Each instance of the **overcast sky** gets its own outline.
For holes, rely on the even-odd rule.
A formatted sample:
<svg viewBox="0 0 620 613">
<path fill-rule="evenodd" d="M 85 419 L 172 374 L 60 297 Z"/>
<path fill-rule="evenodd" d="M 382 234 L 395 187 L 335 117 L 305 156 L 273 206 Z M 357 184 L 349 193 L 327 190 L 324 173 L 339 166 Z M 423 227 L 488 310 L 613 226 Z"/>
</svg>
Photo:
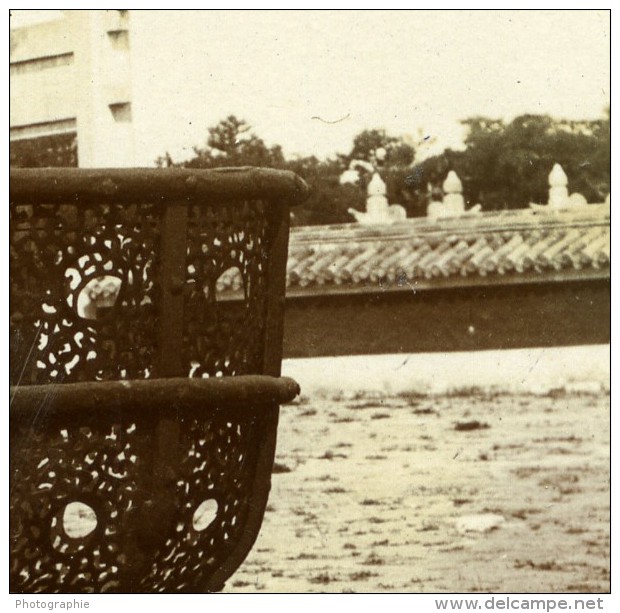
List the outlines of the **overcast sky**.
<svg viewBox="0 0 620 613">
<path fill-rule="evenodd" d="M 281 144 L 287 154 L 315 154 L 321 157 L 349 150 L 353 136 L 365 128 L 382 127 L 397 135 L 409 135 L 414 142 L 427 135 L 436 139 L 435 149 L 459 145 L 463 135 L 458 121 L 476 114 L 508 119 L 523 113 L 543 113 L 566 118 L 599 118 L 609 103 L 610 57 L 609 16 L 603 11 L 131 11 L 134 120 L 142 164 L 149 164 L 167 150 L 177 159 L 189 156 L 192 146 L 204 143 L 208 128 L 231 113 L 247 120 L 268 144 Z"/>
</svg>

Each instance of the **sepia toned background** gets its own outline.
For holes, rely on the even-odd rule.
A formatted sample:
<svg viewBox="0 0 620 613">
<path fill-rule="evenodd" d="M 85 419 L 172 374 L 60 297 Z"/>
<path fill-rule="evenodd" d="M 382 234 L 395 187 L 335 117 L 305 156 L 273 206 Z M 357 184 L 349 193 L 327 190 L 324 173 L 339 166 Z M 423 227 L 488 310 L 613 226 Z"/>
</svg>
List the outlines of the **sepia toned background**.
<svg viewBox="0 0 620 613">
<path fill-rule="evenodd" d="M 226 586 L 227 592 L 607 592 L 610 588 L 610 159 L 610 14 L 600 11 L 17 11 L 11 14 L 11 163 L 16 166 L 188 166 L 267 165 L 297 171 L 311 185 L 311 199 L 293 213 L 288 269 L 283 372 L 301 383 L 302 397 L 282 411 L 270 502 L 255 549 Z M 240 287 L 233 273 L 218 288 L 231 296 Z M 92 302 L 116 289 L 100 287 Z"/>
</svg>

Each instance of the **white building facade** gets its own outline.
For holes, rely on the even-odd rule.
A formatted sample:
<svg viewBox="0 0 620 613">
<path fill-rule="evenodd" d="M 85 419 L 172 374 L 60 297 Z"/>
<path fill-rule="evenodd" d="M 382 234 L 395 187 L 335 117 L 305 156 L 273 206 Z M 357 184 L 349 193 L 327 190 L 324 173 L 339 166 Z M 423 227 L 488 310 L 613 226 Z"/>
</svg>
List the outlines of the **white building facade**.
<svg viewBox="0 0 620 613">
<path fill-rule="evenodd" d="M 77 154 L 73 156 L 73 164 L 82 167 L 124 167 L 136 165 L 135 146 L 132 113 L 131 41 L 130 12 L 126 10 L 69 10 L 58 12 L 53 20 L 10 29 L 10 134 L 12 157 L 14 151 L 43 152 L 47 148 L 77 142 Z"/>
</svg>

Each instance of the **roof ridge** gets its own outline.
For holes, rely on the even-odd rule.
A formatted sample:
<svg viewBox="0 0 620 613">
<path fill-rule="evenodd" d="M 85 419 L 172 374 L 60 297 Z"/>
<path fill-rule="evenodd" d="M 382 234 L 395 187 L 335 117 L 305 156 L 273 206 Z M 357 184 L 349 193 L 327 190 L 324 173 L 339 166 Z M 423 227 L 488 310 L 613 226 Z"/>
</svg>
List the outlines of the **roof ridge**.
<svg viewBox="0 0 620 613">
<path fill-rule="evenodd" d="M 607 227 L 611 224 L 609 214 L 601 216 L 575 217 L 560 213 L 556 215 L 544 216 L 538 214 L 528 217 L 507 219 L 503 220 L 510 223 L 490 223 L 499 222 L 499 218 L 485 219 L 483 223 L 444 223 L 435 221 L 431 223 L 411 223 L 420 221 L 415 219 L 389 226 L 361 226 L 353 224 L 295 227 L 291 229 L 291 241 L 300 244 L 308 242 L 314 244 L 322 242 L 349 242 L 353 240 L 362 243 L 376 241 L 405 239 L 419 236 L 427 239 L 433 237 L 444 240 L 447 234 L 458 237 L 501 232 L 511 232 L 530 229 L 580 228 L 589 227 Z"/>
</svg>

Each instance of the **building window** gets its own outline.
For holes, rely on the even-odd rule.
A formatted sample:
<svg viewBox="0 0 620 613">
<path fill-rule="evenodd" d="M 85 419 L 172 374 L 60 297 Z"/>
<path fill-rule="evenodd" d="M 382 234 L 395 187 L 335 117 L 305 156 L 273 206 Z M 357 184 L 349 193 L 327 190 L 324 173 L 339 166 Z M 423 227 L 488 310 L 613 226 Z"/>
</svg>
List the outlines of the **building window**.
<svg viewBox="0 0 620 613">
<path fill-rule="evenodd" d="M 47 69 L 72 65 L 74 61 L 74 54 L 71 52 L 45 57 L 36 58 L 10 63 L 10 77 L 28 73 L 39 72 Z"/>
<path fill-rule="evenodd" d="M 110 110 L 116 123 L 127 123 L 131 122 L 132 118 L 131 107 L 131 103 L 127 102 L 122 103 L 114 103 L 109 105 Z"/>
<path fill-rule="evenodd" d="M 126 30 L 117 30 L 115 31 L 109 31 L 108 34 L 109 40 L 112 47 L 115 51 L 129 51 L 129 32 Z"/>
<path fill-rule="evenodd" d="M 62 167 L 78 167 L 77 148 L 77 135 L 74 131 L 70 133 L 58 134 L 10 141 L 10 166 L 21 168 Z"/>
</svg>

